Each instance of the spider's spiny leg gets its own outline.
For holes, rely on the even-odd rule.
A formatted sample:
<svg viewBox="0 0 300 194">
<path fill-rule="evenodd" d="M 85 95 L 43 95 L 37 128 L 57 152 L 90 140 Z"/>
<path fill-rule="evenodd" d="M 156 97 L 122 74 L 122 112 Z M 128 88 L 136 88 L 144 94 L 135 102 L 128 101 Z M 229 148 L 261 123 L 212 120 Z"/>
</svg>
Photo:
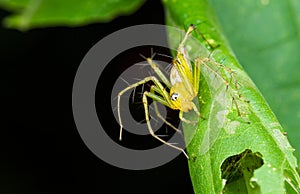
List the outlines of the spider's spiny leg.
<svg viewBox="0 0 300 194">
<path fill-rule="evenodd" d="M 121 118 L 121 111 L 120 104 L 121 96 L 126 92 L 129 90 L 134 88 L 140 85 L 147 83 L 149 81 L 153 81 L 155 83 L 159 82 L 156 77 L 152 76 L 149 76 L 142 80 L 133 84 L 128 86 L 118 93 L 117 107 L 118 111 L 118 118 L 120 126 L 119 140 L 122 140 L 122 136 L 123 126 Z"/>
<path fill-rule="evenodd" d="M 164 118 L 162 116 L 159 111 L 157 106 L 156 101 L 153 101 L 154 109 L 157 116 L 159 118 L 165 123 L 177 132 L 181 134 L 182 136 L 182 132 L 177 128 L 169 122 Z M 154 85 L 150 87 L 152 88 L 151 89 L 150 92 L 152 93 L 156 92 L 162 95 L 163 95 L 160 90 L 159 88 Z"/>
<path fill-rule="evenodd" d="M 186 120 L 183 116 L 183 111 L 180 111 L 179 114 L 180 121 L 181 120 L 186 123 L 190 124 L 194 124 L 199 122 L 197 121 L 191 121 L 187 119 Z"/>
<path fill-rule="evenodd" d="M 151 98 L 153 93 L 145 92 L 144 91 L 143 100 L 145 111 L 146 122 L 148 126 L 149 133 L 155 138 L 161 142 L 171 147 L 180 151 L 189 159 L 189 158 L 185 151 L 181 148 L 173 145 L 167 142 L 156 135 L 153 130 L 151 126 L 149 118 L 148 105 L 147 96 Z"/>
</svg>

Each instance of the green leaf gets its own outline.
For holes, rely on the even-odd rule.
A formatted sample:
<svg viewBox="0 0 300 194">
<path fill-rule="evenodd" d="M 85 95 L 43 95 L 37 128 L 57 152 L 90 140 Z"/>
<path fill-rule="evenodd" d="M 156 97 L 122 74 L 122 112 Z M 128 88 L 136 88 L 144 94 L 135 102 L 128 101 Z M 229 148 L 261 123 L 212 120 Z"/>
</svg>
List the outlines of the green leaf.
<svg viewBox="0 0 300 194">
<path fill-rule="evenodd" d="M 190 157 L 189 163 L 190 173 L 195 193 L 208 193 L 233 192 L 232 188 L 236 189 L 241 187 L 240 181 L 245 181 L 244 193 L 282 193 L 287 192 L 300 193 L 300 179 L 296 170 L 297 162 L 293 154 L 294 150 L 290 145 L 281 126 L 258 90 L 238 62 L 221 30 L 212 9 L 207 1 L 195 1 L 191 0 L 183 1 L 165 1 L 167 23 L 182 29 L 193 22 L 209 42 L 220 47 L 215 49 L 210 55 L 202 56 L 204 52 L 190 45 L 192 51 L 198 50 L 200 59 L 205 62 L 202 66 L 202 77 L 200 85 L 199 101 L 201 113 L 205 119 L 200 120 L 198 126 L 190 124 L 184 124 L 185 138 L 189 141 L 192 137 L 192 131 L 196 131 L 191 142 L 188 146 L 187 150 Z M 222 165 L 231 166 L 225 174 L 236 177 L 235 172 L 240 171 L 244 178 L 236 181 L 222 179 Z M 209 49 L 207 44 L 198 34 L 193 34 Z M 230 160 L 230 158 L 242 156 L 246 160 Z M 262 160 L 263 166 L 255 165 Z M 194 120 L 189 113 L 186 118 Z M 177 44 L 171 40 L 170 44 Z M 229 82 L 228 86 L 223 82 Z M 232 11 L 228 9 L 223 11 Z"/>
<path fill-rule="evenodd" d="M 134 11 L 141 6 L 144 0 L 116 0 L 112 1 L 108 0 L 89 0 L 85 1 L 79 0 L 0 0 L 0 6 L 13 11 L 15 14 L 5 19 L 4 23 L 7 27 L 16 28 L 22 30 L 26 30 L 30 28 L 54 26 L 77 26 L 95 22 L 107 22 L 118 16 L 132 13 Z"/>
<path fill-rule="evenodd" d="M 233 3 L 231 1 L 215 0 L 211 0 L 212 4 L 219 19 L 224 33 L 227 37 L 237 57 L 243 66 L 257 85 L 268 102 L 286 131 L 287 131 L 287 136 L 294 148 L 296 148 L 296 155 L 299 160 L 300 156 L 300 132 L 299 134 L 300 124 L 299 120 L 300 114 L 300 105 L 299 101 L 300 97 L 300 54 L 300 1 L 296 0 L 283 1 L 279 0 L 262 0 L 260 1 L 246 0 Z"/>
</svg>

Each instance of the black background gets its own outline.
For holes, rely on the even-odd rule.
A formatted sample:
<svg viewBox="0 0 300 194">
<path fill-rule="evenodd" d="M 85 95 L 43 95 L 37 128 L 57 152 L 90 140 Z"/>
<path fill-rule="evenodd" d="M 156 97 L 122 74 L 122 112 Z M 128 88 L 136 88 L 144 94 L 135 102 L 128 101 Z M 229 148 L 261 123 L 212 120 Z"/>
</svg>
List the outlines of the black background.
<svg viewBox="0 0 300 194">
<path fill-rule="evenodd" d="M 0 163 L 0 193 L 10 194 L 21 193 L 125 193 L 193 193 L 188 171 L 187 160 L 182 154 L 171 162 L 155 169 L 138 171 L 125 170 L 110 165 L 100 160 L 85 146 L 78 133 L 72 116 L 72 86 L 76 71 L 82 59 L 89 49 L 103 37 L 119 29 L 138 24 L 153 23 L 164 24 L 164 10 L 159 0 L 152 0 L 145 3 L 138 11 L 131 15 L 119 17 L 111 22 L 103 24 L 94 24 L 77 28 L 57 27 L 30 30 L 26 32 L 3 28 L 0 29 L 1 69 L 0 83 L 1 89 L 1 108 Z M 1 19 L 10 13 L 1 10 Z"/>
</svg>

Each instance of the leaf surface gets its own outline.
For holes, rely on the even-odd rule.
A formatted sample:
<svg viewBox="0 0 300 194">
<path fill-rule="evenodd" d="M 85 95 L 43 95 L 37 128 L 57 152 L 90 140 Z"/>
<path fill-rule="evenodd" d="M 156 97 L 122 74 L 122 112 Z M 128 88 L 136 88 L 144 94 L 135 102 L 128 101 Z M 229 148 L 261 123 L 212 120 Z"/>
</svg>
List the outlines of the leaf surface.
<svg viewBox="0 0 300 194">
<path fill-rule="evenodd" d="M 300 135 L 299 131 L 300 125 L 299 119 L 300 113 L 300 105 L 299 101 L 300 97 L 300 32 L 300 1 L 294 0 L 282 1 L 278 0 L 244 1 L 233 3 L 231 1 L 211 0 L 212 5 L 223 29 L 226 36 L 230 42 L 231 46 L 240 62 L 249 74 L 264 96 L 287 133 L 288 138 L 295 149 L 295 153 L 298 159 L 300 158 Z"/>
<path fill-rule="evenodd" d="M 230 183 L 230 188 L 238 188 L 240 179 L 233 181 L 222 179 L 222 172 L 221 167 L 228 158 L 242 154 L 248 150 L 252 153 L 255 153 L 257 157 L 247 157 L 247 164 L 255 163 L 259 160 L 264 164 L 259 167 L 250 165 L 249 172 L 254 172 L 251 178 L 243 179 L 248 181 L 242 193 L 283 193 L 287 191 L 298 193 L 300 192 L 299 187 L 300 180 L 296 169 L 297 164 L 296 159 L 293 154 L 294 150 L 290 145 L 281 126 L 275 116 L 257 88 L 242 68 L 232 51 L 227 40 L 222 32 L 210 5 L 207 1 L 164 1 L 166 7 L 167 23 L 171 25 L 183 28 L 191 23 L 198 24 L 197 27 L 203 34 L 208 41 L 221 47 L 214 50 L 207 61 L 202 66 L 200 90 L 198 101 L 199 101 L 202 116 L 204 116 L 205 120 L 200 120 L 198 126 L 190 124 L 184 124 L 185 137 L 189 140 L 191 131 L 196 130 L 195 134 L 187 149 L 190 157 L 189 164 L 190 171 L 195 193 L 230 193 L 228 189 Z M 195 35 L 208 49 L 208 46 L 199 35 Z M 238 167 L 239 160 L 230 165 Z M 230 168 L 231 173 L 240 168 Z M 221 84 L 224 80 L 229 82 L 228 88 L 225 83 Z M 198 56 L 204 60 L 209 56 Z M 248 174 L 243 170 L 242 174 Z M 231 74 L 227 73 L 230 71 L 234 72 Z"/>
</svg>

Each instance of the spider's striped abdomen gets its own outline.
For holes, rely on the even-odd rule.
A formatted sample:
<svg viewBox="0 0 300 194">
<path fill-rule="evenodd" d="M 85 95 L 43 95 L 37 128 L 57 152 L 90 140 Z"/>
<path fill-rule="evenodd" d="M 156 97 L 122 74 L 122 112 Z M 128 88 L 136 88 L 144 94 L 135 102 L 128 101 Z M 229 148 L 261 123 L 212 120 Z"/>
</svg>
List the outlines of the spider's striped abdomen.
<svg viewBox="0 0 300 194">
<path fill-rule="evenodd" d="M 171 102 L 175 108 L 184 112 L 188 112 L 189 110 L 193 109 L 193 105 L 192 101 L 196 95 L 195 91 L 193 87 L 193 75 L 191 67 L 190 69 L 189 61 L 180 53 L 179 53 L 176 59 L 173 63 L 174 65 L 171 70 L 170 75 L 170 80 L 171 84 L 170 93 Z"/>
</svg>

